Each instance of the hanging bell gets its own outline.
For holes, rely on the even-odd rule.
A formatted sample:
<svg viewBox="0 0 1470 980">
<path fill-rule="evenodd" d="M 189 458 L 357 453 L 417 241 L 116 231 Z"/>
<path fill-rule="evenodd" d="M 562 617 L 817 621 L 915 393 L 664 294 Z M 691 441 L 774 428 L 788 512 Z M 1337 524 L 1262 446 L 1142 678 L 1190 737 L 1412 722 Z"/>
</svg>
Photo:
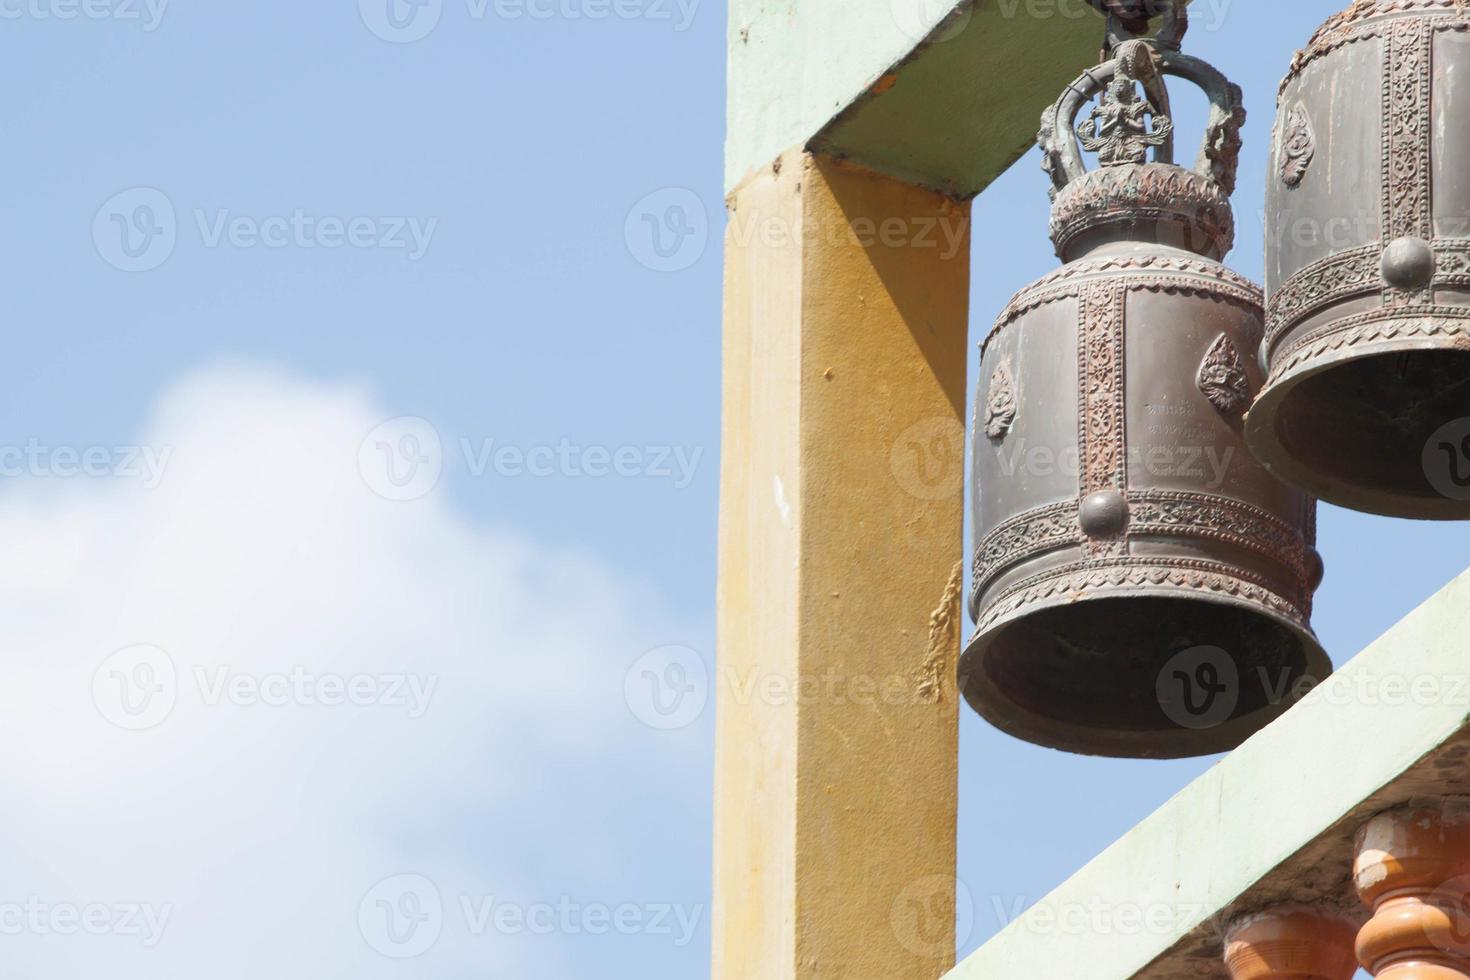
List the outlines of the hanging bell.
<svg viewBox="0 0 1470 980">
<path fill-rule="evenodd" d="M 1240 90 L 1209 65 L 1156 42 L 1128 39 L 1107 63 L 1082 75 L 1044 115 L 1040 141 L 1053 182 L 1052 238 L 1065 267 L 1020 291 L 982 347 L 974 458 L 976 543 L 971 608 L 978 629 L 961 662 L 961 685 L 972 708 L 1001 729 L 1030 742 L 1088 755 L 1169 759 L 1227 751 L 1284 711 L 1331 668 L 1309 625 L 1310 603 L 1323 569 L 1314 547 L 1315 501 L 1271 477 L 1247 452 L 1241 434 L 1244 413 L 1263 378 L 1255 356 L 1264 331 L 1260 288 L 1220 264 L 1233 244 L 1232 193 L 1244 116 Z M 1206 91 L 1212 106 L 1205 144 L 1194 170 L 1174 165 L 1166 74 L 1188 80 Z M 1087 172 L 1082 150 L 1096 153 L 1101 168 Z M 1084 105 L 1101 96 L 1088 120 L 1075 124 Z"/>
<path fill-rule="evenodd" d="M 1332 503 L 1379 514 L 1422 519 L 1470 519 L 1470 175 L 1470 7 L 1462 0 L 1362 0 L 1327 22 L 1297 56 L 1282 86 L 1268 185 L 1266 267 L 1269 296 L 1265 349 L 1270 378 L 1248 417 L 1247 442 L 1274 474 Z"/>
</svg>

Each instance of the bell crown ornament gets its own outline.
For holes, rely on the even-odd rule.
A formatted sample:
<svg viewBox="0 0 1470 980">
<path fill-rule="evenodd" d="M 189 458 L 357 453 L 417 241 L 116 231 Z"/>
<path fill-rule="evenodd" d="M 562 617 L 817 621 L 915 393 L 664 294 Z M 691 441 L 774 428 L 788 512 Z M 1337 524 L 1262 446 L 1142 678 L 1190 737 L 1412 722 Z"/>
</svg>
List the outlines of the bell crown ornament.
<svg viewBox="0 0 1470 980">
<path fill-rule="evenodd" d="M 1420 519 L 1470 519 L 1470 224 L 1470 173 L 1463 164 L 1470 149 L 1470 5 L 1461 0 L 1360 0 L 1325 23 L 1296 57 L 1279 91 L 1277 120 L 1267 181 L 1267 331 L 1263 349 L 1269 380 L 1249 414 L 1246 432 L 1250 447 L 1273 473 L 1330 502 L 1373 513 Z"/>
<path fill-rule="evenodd" d="M 1059 256 L 1066 262 L 1111 241 L 1154 240 L 1220 260 L 1234 245 L 1234 219 L 1229 197 L 1234 192 L 1245 113 L 1240 89 L 1206 62 L 1141 38 L 1119 43 L 1112 59 L 1086 74 L 1043 113 L 1038 140 L 1052 185 L 1051 235 Z M 1166 81 L 1168 74 L 1196 83 L 1210 99 L 1210 114 L 1204 140 L 1192 170 L 1174 164 L 1175 133 Z M 1089 172 L 1083 160 L 1083 150 L 1096 153 L 1099 167 Z M 1099 99 L 1086 120 L 1075 122 L 1085 104 L 1093 98 Z"/>
<path fill-rule="evenodd" d="M 1264 332 L 1261 289 L 1219 263 L 1234 239 L 1230 203 L 1244 118 L 1240 90 L 1212 67 L 1178 50 L 1185 24 L 1182 4 L 1169 11 L 1160 40 L 1119 39 L 1102 64 L 1082 74 L 1043 115 L 1039 141 L 1052 186 L 1051 235 L 1064 267 L 1020 291 L 983 344 L 976 410 L 973 486 L 976 535 L 970 608 L 978 627 L 961 660 L 961 688 L 974 710 L 1011 735 L 1049 747 L 1091 755 L 1169 758 L 1228 751 L 1282 712 L 1331 669 L 1309 625 L 1311 599 L 1323 571 L 1315 546 L 1315 501 L 1271 477 L 1247 454 L 1241 435 L 1243 412 L 1264 379 L 1254 354 Z M 1175 130 L 1166 78 L 1198 84 L 1210 99 L 1210 119 L 1193 169 L 1174 164 Z M 1083 153 L 1095 153 L 1099 165 L 1089 172 Z"/>
</svg>

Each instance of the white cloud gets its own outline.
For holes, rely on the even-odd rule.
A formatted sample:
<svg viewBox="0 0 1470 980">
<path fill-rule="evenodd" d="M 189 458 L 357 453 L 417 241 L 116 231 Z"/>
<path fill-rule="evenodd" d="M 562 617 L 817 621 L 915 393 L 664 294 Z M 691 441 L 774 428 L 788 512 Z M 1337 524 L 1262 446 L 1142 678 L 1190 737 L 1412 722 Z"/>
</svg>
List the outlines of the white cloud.
<svg viewBox="0 0 1470 980">
<path fill-rule="evenodd" d="M 311 978 L 559 976 L 568 961 L 556 936 L 469 935 L 459 896 L 558 900 L 581 867 L 576 902 L 703 901 L 702 895 L 598 894 L 596 882 L 618 881 L 636 861 L 607 838 L 614 830 L 585 813 L 586 835 L 534 853 L 508 843 L 560 825 L 570 801 L 551 792 L 558 762 L 606 754 L 612 764 L 658 752 L 693 761 L 707 748 L 703 732 L 655 733 L 635 722 L 624 702 L 624 670 L 643 650 L 688 639 L 651 601 L 597 562 L 466 522 L 441 491 L 404 504 L 371 493 L 359 473 L 359 444 L 383 417 L 363 390 L 316 385 L 262 370 L 218 369 L 191 374 L 166 391 L 142 443 L 172 450 L 162 484 L 148 491 L 135 481 L 28 478 L 9 482 L 0 497 L 0 948 L 7 977 L 112 977 Z M 359 906 L 378 880 L 400 873 L 424 874 L 443 892 L 443 935 L 423 959 L 404 964 L 381 956 L 360 933 Z M 178 674 L 167 718 L 144 731 L 125 731 L 94 703 L 94 685 L 123 694 L 138 665 L 108 657 L 141 643 L 163 652 Z M 70 911 L 118 923 L 134 903 L 166 922 L 161 941 L 146 949 L 147 917 L 136 915 L 140 935 L 40 935 L 68 928 Z M 421 718 L 400 702 L 412 681 L 433 694 Z M 648 773 L 625 761 L 619 777 L 632 787 Z M 348 698 L 390 703 L 325 705 Z"/>
</svg>

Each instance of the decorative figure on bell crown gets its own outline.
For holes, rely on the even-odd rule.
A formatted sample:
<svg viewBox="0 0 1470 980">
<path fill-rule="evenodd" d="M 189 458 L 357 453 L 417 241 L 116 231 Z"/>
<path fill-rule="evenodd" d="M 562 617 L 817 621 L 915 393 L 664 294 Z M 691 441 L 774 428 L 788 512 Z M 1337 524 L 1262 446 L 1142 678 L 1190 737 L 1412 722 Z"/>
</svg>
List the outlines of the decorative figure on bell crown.
<svg viewBox="0 0 1470 980">
<path fill-rule="evenodd" d="M 1173 131 L 1173 123 L 1153 94 L 1162 85 L 1152 51 L 1146 43 L 1133 41 L 1118 48 L 1118 70 L 1089 118 L 1076 127 L 1083 148 L 1098 155 L 1100 165 L 1108 167 L 1147 163 L 1148 148 L 1164 145 Z M 1145 88 L 1146 98 L 1137 94 L 1140 84 Z"/>
</svg>

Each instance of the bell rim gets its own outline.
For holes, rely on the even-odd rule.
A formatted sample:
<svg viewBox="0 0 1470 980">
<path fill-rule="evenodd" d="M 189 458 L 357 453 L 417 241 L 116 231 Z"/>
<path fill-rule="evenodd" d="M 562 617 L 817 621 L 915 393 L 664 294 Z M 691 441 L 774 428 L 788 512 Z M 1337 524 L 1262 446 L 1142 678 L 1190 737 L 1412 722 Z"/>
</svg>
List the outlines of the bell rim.
<svg viewBox="0 0 1470 980">
<path fill-rule="evenodd" d="M 1350 348 L 1318 354 L 1278 374 L 1273 373 L 1246 414 L 1243 435 L 1251 455 L 1274 477 L 1323 502 L 1357 512 L 1398 519 L 1438 522 L 1470 521 L 1470 502 L 1450 498 L 1414 497 L 1339 482 L 1313 469 L 1290 452 L 1278 433 L 1276 424 L 1286 400 L 1302 383 L 1353 362 L 1393 354 L 1409 352 L 1441 352 L 1447 350 L 1442 340 L 1434 338 L 1396 338 L 1354 345 Z"/>
<path fill-rule="evenodd" d="M 957 672 L 959 689 L 967 704 L 985 722 L 1015 738 L 1037 746 L 1076 755 L 1098 758 L 1165 760 L 1203 757 L 1232 751 L 1293 707 L 1301 698 L 1289 696 L 1208 729 L 1173 728 L 1147 732 L 1133 732 L 1090 727 L 1046 717 L 1027 710 L 999 693 L 995 686 L 970 679 L 985 676 L 984 660 L 1003 629 L 1039 611 L 1077 605 L 1078 599 L 1058 596 L 1032 602 L 996 620 L 972 637 L 961 656 Z M 1305 660 L 1300 677 L 1315 677 L 1320 685 L 1334 672 L 1332 662 L 1314 631 L 1296 620 L 1251 600 L 1225 594 L 1202 594 L 1191 596 L 1191 600 L 1229 606 L 1252 613 L 1286 629 L 1299 643 Z M 1178 590 L 1151 586 L 1123 586 L 1079 601 L 1125 598 L 1180 598 Z"/>
</svg>

